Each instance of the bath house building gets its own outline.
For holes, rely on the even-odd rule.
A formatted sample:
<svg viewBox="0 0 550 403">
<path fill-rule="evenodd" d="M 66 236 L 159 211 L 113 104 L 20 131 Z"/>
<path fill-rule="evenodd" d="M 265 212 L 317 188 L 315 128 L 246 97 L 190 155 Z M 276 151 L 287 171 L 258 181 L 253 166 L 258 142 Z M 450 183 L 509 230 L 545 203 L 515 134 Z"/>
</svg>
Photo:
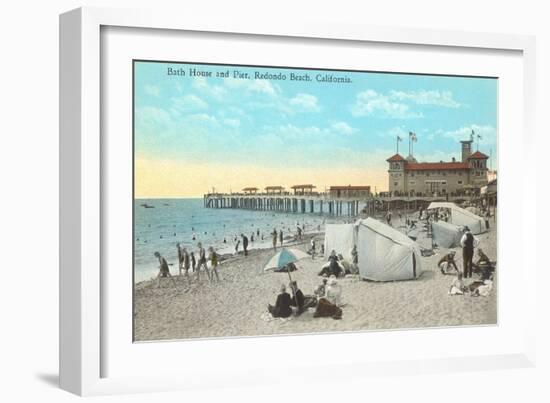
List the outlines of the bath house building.
<svg viewBox="0 0 550 403">
<path fill-rule="evenodd" d="M 478 193 L 480 188 L 487 185 L 487 164 L 488 156 L 479 151 L 471 152 L 472 140 L 461 141 L 462 149 L 461 160 L 457 161 L 454 157 L 450 162 L 419 162 L 412 156 L 405 158 L 398 153 L 387 159 L 389 166 L 388 172 L 389 184 L 388 190 L 392 196 L 457 196 Z"/>
</svg>

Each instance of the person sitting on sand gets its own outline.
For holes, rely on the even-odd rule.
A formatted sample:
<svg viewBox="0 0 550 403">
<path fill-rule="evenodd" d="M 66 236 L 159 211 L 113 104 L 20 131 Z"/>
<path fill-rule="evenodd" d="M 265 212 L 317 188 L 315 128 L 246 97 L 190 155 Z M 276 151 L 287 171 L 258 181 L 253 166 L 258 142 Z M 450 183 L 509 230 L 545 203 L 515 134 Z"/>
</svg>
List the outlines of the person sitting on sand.
<svg viewBox="0 0 550 403">
<path fill-rule="evenodd" d="M 211 263 L 211 273 L 210 278 L 212 282 L 213 280 L 215 275 L 218 282 L 220 281 L 219 275 L 217 270 L 218 262 L 218 256 L 213 247 L 212 246 L 208 248 L 209 252 L 209 259 Z"/>
<path fill-rule="evenodd" d="M 455 257 L 456 251 L 452 250 L 448 253 L 448 254 L 444 255 L 439 261 L 437 265 L 439 267 L 442 274 L 447 274 L 447 273 L 452 265 L 457 273 L 459 272 L 459 271 L 456 264 L 454 259 Z"/>
<path fill-rule="evenodd" d="M 329 301 L 337 306 L 341 306 L 342 290 L 336 279 L 336 277 L 332 276 L 331 276 L 328 281 L 328 285 L 326 289 L 326 297 Z"/>
<path fill-rule="evenodd" d="M 324 265 L 322 269 L 318 274 L 320 276 L 329 276 L 333 275 L 337 277 L 343 272 L 342 269 L 339 264 L 337 255 L 336 254 L 335 250 L 332 250 L 332 251 L 328 258 L 328 264 Z"/>
<path fill-rule="evenodd" d="M 478 254 L 478 258 L 477 262 L 472 264 L 474 272 L 479 273 L 482 281 L 487 280 L 492 280 L 493 274 L 495 268 L 493 263 L 489 258 L 483 251 L 480 247 L 477 252 Z"/>
<path fill-rule="evenodd" d="M 198 246 L 199 250 L 199 256 L 197 270 L 197 281 L 200 281 L 200 275 L 201 267 L 204 267 L 204 272 L 205 270 L 208 279 L 211 280 L 211 278 L 209 270 L 207 264 L 206 252 L 204 248 L 203 247 L 201 242 L 199 242 L 197 246 Z"/>
<path fill-rule="evenodd" d="M 319 298 L 325 297 L 326 293 L 326 289 L 328 280 L 327 278 L 323 278 L 322 283 L 314 290 L 314 294 Z"/>
<path fill-rule="evenodd" d="M 458 278 L 454 279 L 450 286 L 448 293 L 450 295 L 462 295 L 467 291 L 467 287 L 465 285 L 463 280 L 463 276 L 461 272 L 458 272 L 457 277 Z"/>
<path fill-rule="evenodd" d="M 176 285 L 174 278 L 173 278 L 170 273 L 168 264 L 164 257 L 161 256 L 159 252 L 154 252 L 154 256 L 159 260 L 160 267 L 159 265 L 159 273 L 157 277 L 158 281 L 158 285 L 157 288 L 160 288 L 161 284 L 161 278 L 170 278 L 175 287 Z"/>
<path fill-rule="evenodd" d="M 325 297 L 319 299 L 315 312 L 313 316 L 314 318 L 325 317 L 331 317 L 334 319 L 341 319 L 343 313 L 341 308 L 332 303 Z"/>
<path fill-rule="evenodd" d="M 317 298 L 313 296 L 305 296 L 301 290 L 299 289 L 296 281 L 292 281 L 288 284 L 292 292 L 291 302 L 290 305 L 297 308 L 297 315 L 299 315 L 303 312 L 310 307 L 314 307 L 317 302 Z"/>
<path fill-rule="evenodd" d="M 277 297 L 276 302 L 274 306 L 269 304 L 268 307 L 268 312 L 275 318 L 287 318 L 292 314 L 292 310 L 290 306 L 291 300 L 290 295 L 286 292 L 286 288 L 283 283 L 280 288 L 280 293 Z"/>
<path fill-rule="evenodd" d="M 344 258 L 342 254 L 338 254 L 338 258 L 339 264 L 343 269 L 343 275 L 354 274 L 354 265 Z"/>
</svg>

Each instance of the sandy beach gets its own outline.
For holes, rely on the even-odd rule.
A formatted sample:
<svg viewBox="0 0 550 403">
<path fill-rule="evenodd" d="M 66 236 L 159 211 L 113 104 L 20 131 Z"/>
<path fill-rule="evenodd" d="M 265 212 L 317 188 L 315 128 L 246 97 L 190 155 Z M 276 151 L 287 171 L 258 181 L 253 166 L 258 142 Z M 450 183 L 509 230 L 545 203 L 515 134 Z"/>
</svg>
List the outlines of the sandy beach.
<svg viewBox="0 0 550 403">
<path fill-rule="evenodd" d="M 415 280 L 392 282 L 370 282 L 352 276 L 338 280 L 342 288 L 343 316 L 341 320 L 329 318 L 314 318 L 311 309 L 299 316 L 288 319 L 268 319 L 266 313 L 267 304 L 273 304 L 282 283 L 289 284 L 288 273 L 263 272 L 263 267 L 274 254 L 272 249 L 252 250 L 247 257 L 241 255 L 224 260 L 218 268 L 222 281 L 210 284 L 205 278 L 199 284 L 194 279 L 190 284 L 183 278 L 176 278 L 177 288 L 164 279 L 159 289 L 155 280 L 135 284 L 134 311 L 135 341 L 287 334 L 453 326 L 497 324 L 497 308 L 498 280 L 496 272 L 493 290 L 488 297 L 473 297 L 468 294 L 449 296 L 448 291 L 455 275 L 442 275 L 437 266 L 437 262 L 448 249 L 436 249 L 434 255 L 421 258 L 424 270 L 421 277 Z M 290 274 L 305 294 L 313 294 L 313 290 L 321 283 L 321 278 L 317 275 L 326 258 L 317 256 L 315 260 L 304 259 L 297 262 L 298 270 Z M 491 219 L 491 227 L 488 232 L 475 236 L 480 240 L 479 245 L 491 259 L 497 260 L 496 220 Z M 324 233 L 309 234 L 294 247 L 304 250 L 308 249 L 310 237 L 315 237 L 318 246 L 323 243 Z M 429 247 L 430 241 L 424 234 L 417 241 L 422 246 Z M 458 268 L 462 268 L 461 249 L 456 247 Z M 473 279 L 466 280 L 466 285 L 478 278 L 475 274 Z M 398 227 L 402 223 L 395 219 L 394 226 Z"/>
</svg>

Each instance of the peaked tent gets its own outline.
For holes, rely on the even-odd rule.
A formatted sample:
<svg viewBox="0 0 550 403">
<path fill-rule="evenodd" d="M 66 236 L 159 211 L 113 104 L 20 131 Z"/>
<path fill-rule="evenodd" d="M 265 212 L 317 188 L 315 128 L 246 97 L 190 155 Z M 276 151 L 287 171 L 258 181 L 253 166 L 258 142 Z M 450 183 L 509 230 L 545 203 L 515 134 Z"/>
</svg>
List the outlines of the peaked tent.
<svg viewBox="0 0 550 403">
<path fill-rule="evenodd" d="M 434 241 L 439 247 L 446 248 L 451 248 L 455 247 L 459 245 L 462 234 L 462 227 L 440 220 L 432 223 L 432 236 Z"/>
<path fill-rule="evenodd" d="M 360 276 L 365 279 L 377 281 L 385 281 L 406 280 L 418 278 L 422 272 L 420 247 L 406 235 L 395 229 L 372 218 L 368 218 L 357 222 L 358 262 Z"/>
<path fill-rule="evenodd" d="M 338 254 L 342 254 L 345 259 L 351 260 L 351 251 L 353 247 L 357 242 L 357 227 L 353 224 L 325 224 L 325 239 L 324 243 L 325 247 L 325 255 L 328 256 L 333 249 Z"/>
<path fill-rule="evenodd" d="M 448 202 L 433 202 L 428 206 L 428 210 L 433 209 L 441 208 L 445 208 L 450 209 L 451 215 L 450 222 L 455 225 L 460 226 L 468 226 L 473 234 L 479 234 L 487 231 L 485 221 L 483 218 L 472 213 L 467 210 L 457 206 L 456 204 Z"/>
</svg>

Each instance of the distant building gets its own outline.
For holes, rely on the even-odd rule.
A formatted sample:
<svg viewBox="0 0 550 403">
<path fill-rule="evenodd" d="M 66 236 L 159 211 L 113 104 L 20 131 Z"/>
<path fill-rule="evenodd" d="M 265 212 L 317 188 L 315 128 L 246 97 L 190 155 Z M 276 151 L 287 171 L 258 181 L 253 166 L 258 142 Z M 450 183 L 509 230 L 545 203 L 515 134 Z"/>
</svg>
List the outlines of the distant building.
<svg viewBox="0 0 550 403">
<path fill-rule="evenodd" d="M 346 185 L 348 186 L 330 186 L 329 192 L 331 197 L 336 198 L 342 198 L 363 197 L 367 197 L 371 196 L 371 190 L 370 186 Z"/>
<path fill-rule="evenodd" d="M 242 189 L 245 194 L 256 194 L 259 189 L 260 188 L 254 187 L 246 187 Z"/>
<path fill-rule="evenodd" d="M 285 189 L 283 186 L 266 186 L 265 189 L 266 193 L 270 195 L 273 194 L 283 194 Z"/>
<path fill-rule="evenodd" d="M 479 189 L 487 184 L 487 161 L 489 157 L 479 151 L 471 152 L 472 140 L 461 141 L 462 149 L 461 161 L 457 161 L 454 157 L 451 162 L 418 162 L 412 157 L 404 158 L 400 154 L 396 154 L 388 159 L 389 167 L 388 173 L 390 194 L 396 196 L 440 196 L 444 195 L 457 196 L 475 193 L 479 193 Z"/>
<path fill-rule="evenodd" d="M 291 189 L 293 189 L 295 195 L 309 195 L 313 194 L 313 189 L 317 187 L 311 184 L 304 184 L 302 185 L 297 185 L 291 186 Z"/>
</svg>

